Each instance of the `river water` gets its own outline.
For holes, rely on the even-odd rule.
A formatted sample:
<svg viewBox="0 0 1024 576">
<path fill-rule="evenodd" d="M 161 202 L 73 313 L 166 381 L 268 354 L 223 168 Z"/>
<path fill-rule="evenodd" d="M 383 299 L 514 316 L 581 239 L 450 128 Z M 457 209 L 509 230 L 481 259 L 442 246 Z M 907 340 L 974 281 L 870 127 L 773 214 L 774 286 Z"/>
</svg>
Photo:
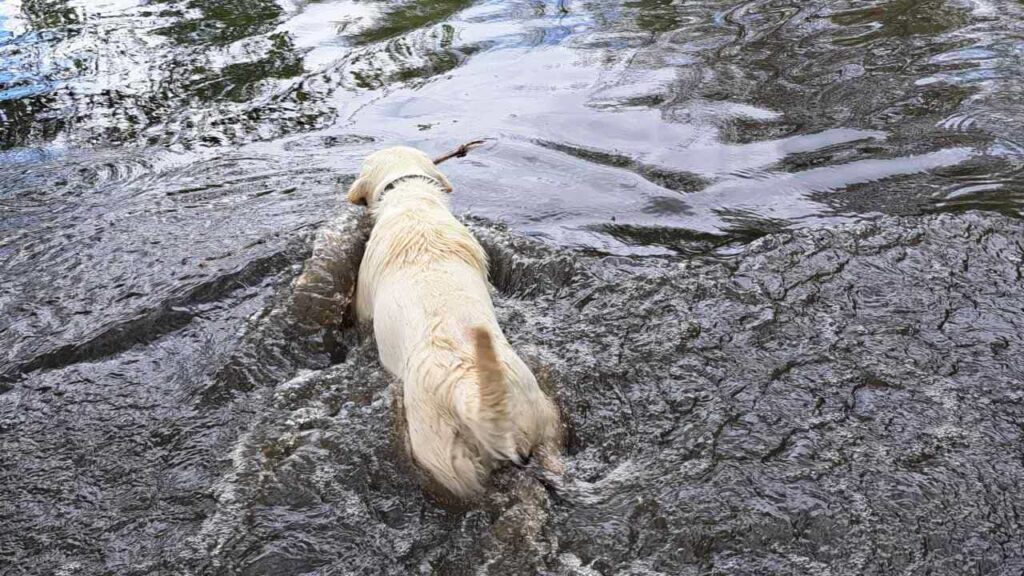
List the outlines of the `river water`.
<svg viewBox="0 0 1024 576">
<path fill-rule="evenodd" d="M 365 2 L 350 0 L 0 0 L 0 574 L 954 574 L 1015 574 L 1024 569 L 1024 422 L 1021 263 L 1024 252 L 1024 4 L 1011 0 Z M 427 496 L 396 448 L 387 385 L 372 344 L 348 325 L 306 329 L 290 288 L 319 233 L 336 230 L 345 244 L 327 250 L 352 269 L 366 231 L 342 196 L 363 155 L 390 144 L 410 144 L 435 155 L 478 137 L 489 144 L 443 168 L 455 185 L 452 210 L 472 223 L 492 257 L 497 307 L 512 341 L 560 401 L 568 426 L 567 464 L 575 486 L 554 496 L 509 471 L 485 503 L 459 510 Z"/>
</svg>

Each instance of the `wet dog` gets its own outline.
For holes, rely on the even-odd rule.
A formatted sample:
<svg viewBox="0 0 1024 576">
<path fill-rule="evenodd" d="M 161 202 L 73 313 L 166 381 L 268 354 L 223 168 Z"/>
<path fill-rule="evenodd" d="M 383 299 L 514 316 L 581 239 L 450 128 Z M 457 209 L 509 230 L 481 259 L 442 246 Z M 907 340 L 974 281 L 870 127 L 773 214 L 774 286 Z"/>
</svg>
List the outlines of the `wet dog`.
<svg viewBox="0 0 1024 576">
<path fill-rule="evenodd" d="M 489 473 L 505 460 L 521 466 L 533 460 L 554 476 L 562 472 L 559 457 L 561 429 L 557 410 L 551 399 L 540 389 L 532 373 L 507 342 L 497 322 L 489 292 L 487 255 L 472 234 L 451 214 L 447 200 L 453 186 L 424 153 L 408 147 L 395 147 L 373 153 L 365 159 L 360 174 L 347 193 L 350 202 L 368 205 L 374 225 L 358 274 L 355 304 L 358 321 L 372 324 L 382 366 L 401 380 L 407 447 L 414 461 L 453 495 L 466 499 L 481 495 Z"/>
</svg>

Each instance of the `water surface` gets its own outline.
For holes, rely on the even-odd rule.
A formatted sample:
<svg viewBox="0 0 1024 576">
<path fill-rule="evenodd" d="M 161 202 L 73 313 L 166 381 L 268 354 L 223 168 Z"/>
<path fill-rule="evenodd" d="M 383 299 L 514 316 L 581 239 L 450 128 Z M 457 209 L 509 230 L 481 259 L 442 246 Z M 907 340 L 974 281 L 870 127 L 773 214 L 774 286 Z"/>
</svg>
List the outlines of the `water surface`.
<svg viewBox="0 0 1024 576">
<path fill-rule="evenodd" d="M 760 239 L 793 230 L 846 230 L 876 222 L 909 245 L 918 221 L 885 219 L 977 210 L 1010 217 L 995 227 L 1010 240 L 989 250 L 971 220 L 949 224 L 994 259 L 975 277 L 953 264 L 958 250 L 929 252 L 979 291 L 1017 269 L 1013 227 L 1024 201 L 1024 4 L 1014 0 L 680 1 L 369 2 L 348 0 L 0 0 L 0 355 L 1 562 L 9 573 L 279 573 L 435 570 L 454 574 L 495 560 L 456 535 L 488 526 L 486 515 L 450 516 L 423 500 L 415 482 L 386 462 L 388 428 L 365 420 L 387 415 L 382 376 L 365 342 L 274 359 L 246 349 L 307 253 L 311 236 L 344 207 L 342 193 L 367 152 L 402 142 L 437 154 L 474 138 L 493 139 L 469 158 L 448 163 L 455 211 L 532 238 L 547 250 L 529 274 L 509 255 L 498 264 L 540 284 L 532 291 L 509 277 L 499 307 L 540 364 L 565 378 L 582 376 L 560 362 L 577 344 L 547 334 L 552 318 L 581 323 L 601 344 L 578 344 L 580 358 L 624 353 L 612 336 L 672 325 L 665 338 L 687 338 L 691 328 L 669 310 L 694 292 L 649 293 L 666 280 L 646 267 L 731 266 Z M 527 534 L 525 552 L 504 539 L 501 559 L 520 551 L 566 573 L 596 571 L 726 573 L 834 565 L 822 548 L 843 540 L 866 545 L 850 516 L 828 525 L 816 508 L 855 509 L 843 477 L 825 494 L 792 496 L 799 514 L 769 506 L 780 485 L 698 474 L 686 466 L 719 466 L 719 437 L 743 454 L 743 433 L 765 442 L 739 477 L 777 459 L 801 434 L 772 429 L 787 412 L 783 403 L 745 416 L 716 410 L 743 396 L 713 365 L 757 356 L 770 338 L 753 336 L 738 352 L 700 352 L 678 365 L 649 356 L 651 374 L 595 360 L 596 387 L 613 403 L 608 428 L 588 425 L 589 403 L 564 383 L 568 418 L 581 430 L 573 449 L 579 476 L 611 485 L 602 509 L 558 509 L 549 535 Z M 959 306 L 991 295 L 939 290 L 926 264 L 914 260 L 909 270 L 870 260 L 863 266 L 905 279 L 878 290 L 907 296 L 884 315 L 896 321 L 920 307 L 939 306 L 917 334 L 892 324 L 878 330 L 915 355 L 934 330 L 961 330 L 965 367 L 970 343 L 995 356 L 981 364 L 1011 382 L 1018 368 L 1003 351 L 1017 345 L 1006 302 L 974 308 L 989 324 L 957 323 Z M 704 383 L 667 397 L 665 436 L 671 467 L 649 457 L 641 415 L 651 379 L 699 373 Z M 849 400 L 821 401 L 838 415 L 904 390 L 835 359 L 812 356 L 836 370 L 804 377 L 820 382 L 855 380 Z M 940 446 L 973 446 L 931 419 L 955 413 L 954 393 L 928 390 L 929 407 L 910 411 Z M 782 527 L 758 520 L 755 509 L 807 529 L 817 551 L 781 551 L 777 564 L 762 564 Z M 602 296 L 599 278 L 652 301 L 647 323 L 631 327 Z M 952 567 L 954 542 L 924 536 L 926 553 L 916 560 L 895 544 L 893 566 Z M 587 279 L 571 283 L 558 255 L 596 258 Z M 339 431 L 349 412 L 359 432 L 382 439 L 361 449 Z M 277 449 L 315 429 L 317 456 Z M 761 555 L 722 556 L 723 542 L 750 544 L 762 534 Z M 708 503 L 723 485 L 733 516 L 716 518 Z M 250 467 L 259 457 L 285 464 L 270 481 Z M 723 324 L 755 332 L 761 309 Z M 985 477 L 1013 483 L 1021 477 L 990 462 Z M 713 312 L 693 303 L 685 322 L 712 323 Z M 672 473 L 699 484 L 689 491 L 656 480 Z M 863 312 L 853 297 L 821 317 Z M 299 368 L 327 369 L 342 371 L 293 382 Z M 1012 549 L 997 560 L 960 564 L 985 571 L 1015 556 Z M 712 309 L 749 306 L 738 291 Z M 492 242 L 491 251 L 528 249 L 506 238 Z M 568 313 L 559 306 L 585 308 L 594 300 L 605 313 Z M 985 441 L 1016 435 L 993 423 Z M 642 524 L 632 533 L 615 516 L 622 513 Z M 867 572 L 886 573 L 882 562 L 854 564 Z M 918 499 L 935 478 L 916 483 L 906 473 Z M 779 339 L 812 338 L 807 331 L 781 331 Z M 374 525 L 372 554 L 360 523 Z M 975 543 L 999 539 L 978 528 Z M 898 357 L 876 370 L 900 371 Z M 950 491 L 977 487 L 950 479 Z M 359 473 L 347 459 L 371 461 Z M 280 431 L 279 415 L 299 428 Z M 931 371 L 955 370 L 936 359 Z"/>
</svg>

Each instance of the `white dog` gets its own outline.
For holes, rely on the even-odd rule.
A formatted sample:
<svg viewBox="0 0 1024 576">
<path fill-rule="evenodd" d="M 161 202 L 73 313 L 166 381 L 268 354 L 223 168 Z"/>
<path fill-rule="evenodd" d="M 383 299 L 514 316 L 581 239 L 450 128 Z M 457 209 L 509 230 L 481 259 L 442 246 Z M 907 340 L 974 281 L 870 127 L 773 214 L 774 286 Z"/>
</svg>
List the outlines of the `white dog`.
<svg viewBox="0 0 1024 576">
<path fill-rule="evenodd" d="M 560 475 L 561 428 L 557 409 L 551 399 L 540 389 L 533 374 L 508 344 L 498 325 L 489 292 L 486 254 L 478 242 L 449 211 L 447 194 L 452 190 L 451 184 L 424 153 L 406 146 L 378 151 L 365 159 L 359 178 L 352 184 L 347 198 L 353 203 L 367 204 L 375 223 L 359 271 L 356 293 L 356 316 L 362 323 L 371 322 L 383 367 L 402 380 L 408 447 L 415 462 L 453 494 L 465 499 L 480 495 L 489 472 L 503 460 L 522 465 L 535 456 L 546 471 Z"/>
</svg>

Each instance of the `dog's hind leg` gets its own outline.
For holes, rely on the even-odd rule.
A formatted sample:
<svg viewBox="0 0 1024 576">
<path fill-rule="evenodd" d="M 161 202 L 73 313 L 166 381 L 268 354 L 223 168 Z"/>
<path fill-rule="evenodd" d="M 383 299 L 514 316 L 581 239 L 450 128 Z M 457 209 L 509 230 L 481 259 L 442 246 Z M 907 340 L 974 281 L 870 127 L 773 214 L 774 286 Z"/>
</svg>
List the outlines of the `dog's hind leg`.
<svg viewBox="0 0 1024 576">
<path fill-rule="evenodd" d="M 408 426 L 408 442 L 414 461 L 427 472 L 436 481 L 457 497 L 468 499 L 480 494 L 484 491 L 481 479 L 485 474 L 480 457 L 469 449 L 454 423 L 440 414 L 426 414 L 423 409 L 407 411 L 406 415 Z"/>
</svg>

